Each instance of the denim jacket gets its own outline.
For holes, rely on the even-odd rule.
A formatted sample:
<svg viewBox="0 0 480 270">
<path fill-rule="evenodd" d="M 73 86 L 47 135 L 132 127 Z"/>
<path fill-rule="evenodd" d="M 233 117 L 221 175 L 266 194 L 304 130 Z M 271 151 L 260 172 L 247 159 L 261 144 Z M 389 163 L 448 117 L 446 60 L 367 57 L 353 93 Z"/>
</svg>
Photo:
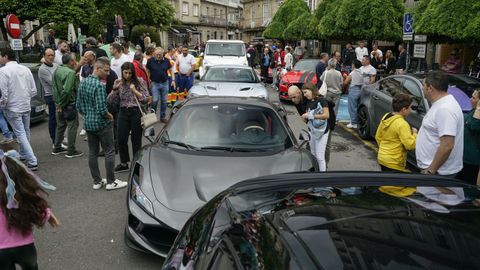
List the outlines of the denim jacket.
<svg viewBox="0 0 480 270">
<path fill-rule="evenodd" d="M 315 119 L 314 116 L 316 114 L 323 114 L 323 107 L 322 107 L 320 102 L 317 103 L 317 108 L 313 110 L 308 110 L 307 112 L 308 116 L 308 120 L 307 125 L 310 131 L 314 137 L 316 139 L 320 139 L 323 135 L 325 132 L 327 128 L 327 120 L 319 119 Z"/>
</svg>

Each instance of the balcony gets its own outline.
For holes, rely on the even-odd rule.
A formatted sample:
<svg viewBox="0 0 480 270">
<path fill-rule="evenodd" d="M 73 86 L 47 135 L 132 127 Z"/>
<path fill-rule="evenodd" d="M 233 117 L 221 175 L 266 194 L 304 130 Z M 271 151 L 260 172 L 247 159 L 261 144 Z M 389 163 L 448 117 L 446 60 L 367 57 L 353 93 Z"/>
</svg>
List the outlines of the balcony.
<svg viewBox="0 0 480 270">
<path fill-rule="evenodd" d="M 211 25 L 220 26 L 224 27 L 227 26 L 227 22 L 226 18 L 215 17 L 213 16 L 208 16 L 202 15 L 200 18 L 200 23 L 203 24 Z"/>
</svg>

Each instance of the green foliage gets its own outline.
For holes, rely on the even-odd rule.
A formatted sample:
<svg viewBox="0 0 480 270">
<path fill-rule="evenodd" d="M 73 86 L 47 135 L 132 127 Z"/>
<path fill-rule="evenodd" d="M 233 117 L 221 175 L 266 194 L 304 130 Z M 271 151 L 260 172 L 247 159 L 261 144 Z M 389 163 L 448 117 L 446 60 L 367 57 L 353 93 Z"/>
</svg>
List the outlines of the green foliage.
<svg viewBox="0 0 480 270">
<path fill-rule="evenodd" d="M 317 29 L 321 37 L 333 39 L 366 39 L 393 40 L 393 41 L 401 39 L 402 31 L 402 21 L 404 10 L 403 1 L 399 0 L 371 0 L 366 3 L 365 1 L 351 0 L 329 0 L 321 3 L 318 9 L 315 13 L 315 16 L 319 22 Z"/>
<path fill-rule="evenodd" d="M 284 39 L 283 33 L 289 24 L 296 19 L 305 13 L 310 14 L 310 11 L 306 3 L 302 0 L 286 0 L 279 8 L 272 19 L 271 23 L 267 27 L 263 33 L 263 36 L 267 38 Z"/>
<path fill-rule="evenodd" d="M 476 0 L 421 0 L 414 9 L 414 28 L 415 32 L 429 35 L 429 40 L 433 39 L 438 42 L 445 41 L 480 41 L 480 1 Z"/>
<path fill-rule="evenodd" d="M 292 40 L 290 41 L 305 39 L 313 39 L 316 37 L 315 28 L 314 21 L 315 23 L 315 16 L 311 13 L 304 13 L 289 24 L 283 33 L 284 40 Z"/>
<path fill-rule="evenodd" d="M 137 44 L 140 36 L 144 33 L 149 33 L 150 35 L 151 41 L 157 43 L 155 44 L 160 45 L 160 37 L 156 28 L 151 26 L 140 25 L 136 25 L 132 30 L 131 37 L 131 41 L 136 44 Z"/>
</svg>

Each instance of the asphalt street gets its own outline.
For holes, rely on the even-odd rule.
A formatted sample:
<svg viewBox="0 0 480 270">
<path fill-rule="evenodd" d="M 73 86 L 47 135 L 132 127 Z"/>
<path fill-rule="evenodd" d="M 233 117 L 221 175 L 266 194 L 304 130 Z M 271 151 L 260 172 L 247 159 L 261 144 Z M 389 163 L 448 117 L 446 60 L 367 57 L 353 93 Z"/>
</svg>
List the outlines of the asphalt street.
<svg viewBox="0 0 480 270">
<path fill-rule="evenodd" d="M 61 227 L 54 229 L 47 227 L 35 232 L 37 250 L 40 269 L 159 269 L 162 263 L 162 258 L 129 249 L 124 243 L 123 234 L 127 214 L 126 205 L 126 195 L 127 189 L 112 191 L 100 190 L 96 191 L 92 189 L 92 183 L 87 162 L 88 145 L 81 136 L 77 136 L 77 148 L 86 154 L 80 158 L 68 159 L 62 156 L 52 156 L 47 120 L 31 127 L 32 146 L 39 160 L 39 169 L 38 174 L 44 179 L 57 187 L 56 191 L 50 192 L 49 199 L 53 210 L 61 222 Z M 369 144 L 362 142 L 339 123 L 332 137 L 330 162 L 328 166 L 329 171 L 340 170 L 358 170 L 375 171 L 379 170 L 374 152 Z M 300 131 L 306 128 L 292 104 L 285 104 L 288 115 L 288 121 L 297 138 Z M 118 173 L 117 178 L 127 181 L 128 173 Z M 277 99 L 277 93 L 271 90 L 273 100 Z M 100 158 L 100 167 L 103 173 L 103 158 Z M 161 128 L 160 124 L 157 129 Z"/>
</svg>

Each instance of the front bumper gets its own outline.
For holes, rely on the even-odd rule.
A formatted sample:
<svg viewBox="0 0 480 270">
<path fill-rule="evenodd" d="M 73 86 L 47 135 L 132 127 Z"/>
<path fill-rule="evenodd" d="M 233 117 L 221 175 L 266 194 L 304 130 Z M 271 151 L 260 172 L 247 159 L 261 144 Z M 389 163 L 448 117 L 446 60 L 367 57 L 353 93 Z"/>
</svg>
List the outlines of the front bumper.
<svg viewBox="0 0 480 270">
<path fill-rule="evenodd" d="M 160 221 L 148 214 L 130 198 L 128 198 L 128 217 L 124 235 L 126 245 L 139 251 L 150 253 L 163 257 L 166 257 L 178 234 L 180 228 L 178 229 L 173 228 Z M 178 224 L 183 224 L 190 215 L 187 213 L 179 213 L 166 209 L 164 210 L 172 212 L 170 216 L 175 216 Z"/>
</svg>

